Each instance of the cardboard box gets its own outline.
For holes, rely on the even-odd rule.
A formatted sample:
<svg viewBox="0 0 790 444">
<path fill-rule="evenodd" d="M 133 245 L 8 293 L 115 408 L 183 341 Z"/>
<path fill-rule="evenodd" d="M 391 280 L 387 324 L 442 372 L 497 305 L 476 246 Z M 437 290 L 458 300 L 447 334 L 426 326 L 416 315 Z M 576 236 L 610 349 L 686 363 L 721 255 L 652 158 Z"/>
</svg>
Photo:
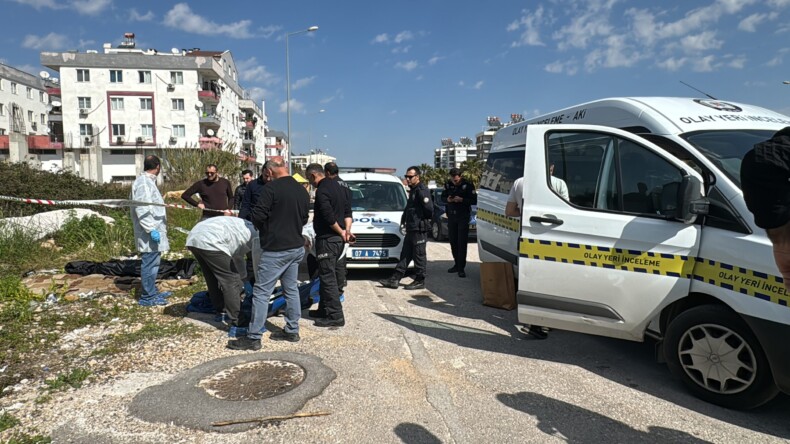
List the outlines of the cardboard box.
<svg viewBox="0 0 790 444">
<path fill-rule="evenodd" d="M 510 310 L 517 308 L 515 283 L 513 273 L 512 264 L 501 262 L 485 262 L 480 265 L 481 279 L 481 288 L 483 296 L 483 304 L 488 306 Z"/>
</svg>

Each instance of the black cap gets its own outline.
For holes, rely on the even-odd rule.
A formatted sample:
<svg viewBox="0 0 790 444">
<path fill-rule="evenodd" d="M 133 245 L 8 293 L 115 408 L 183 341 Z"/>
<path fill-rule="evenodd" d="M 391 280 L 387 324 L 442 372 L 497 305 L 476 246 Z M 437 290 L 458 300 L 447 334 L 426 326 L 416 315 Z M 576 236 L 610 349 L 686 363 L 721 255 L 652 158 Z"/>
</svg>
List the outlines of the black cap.
<svg viewBox="0 0 790 444">
<path fill-rule="evenodd" d="M 452 176 L 460 176 L 461 174 L 461 170 L 458 168 L 453 168 L 449 170 L 449 175 Z"/>
<path fill-rule="evenodd" d="M 744 194 L 745 203 L 754 216 L 756 225 L 765 229 L 776 228 L 790 222 L 790 126 L 781 130 L 769 139 L 754 145 L 753 149 L 746 154 L 741 164 L 741 187 Z"/>
</svg>

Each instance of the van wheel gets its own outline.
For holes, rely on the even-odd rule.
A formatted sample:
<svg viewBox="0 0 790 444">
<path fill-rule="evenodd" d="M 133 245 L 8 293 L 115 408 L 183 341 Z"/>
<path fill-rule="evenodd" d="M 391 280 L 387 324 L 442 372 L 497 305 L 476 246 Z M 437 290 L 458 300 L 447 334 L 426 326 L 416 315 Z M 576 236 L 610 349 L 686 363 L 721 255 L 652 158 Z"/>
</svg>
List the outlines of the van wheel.
<svg viewBox="0 0 790 444">
<path fill-rule="evenodd" d="M 687 310 L 672 320 L 667 329 L 664 345 L 664 351 L 670 371 L 683 382 L 692 393 L 706 401 L 732 409 L 749 409 L 762 405 L 775 397 L 779 391 L 774 382 L 768 362 L 758 341 L 743 319 L 726 307 L 717 305 L 702 305 Z"/>
<path fill-rule="evenodd" d="M 445 237 L 442 232 L 440 223 L 436 221 L 433 221 L 431 231 L 432 238 L 437 241 L 441 241 L 445 240 Z"/>
</svg>

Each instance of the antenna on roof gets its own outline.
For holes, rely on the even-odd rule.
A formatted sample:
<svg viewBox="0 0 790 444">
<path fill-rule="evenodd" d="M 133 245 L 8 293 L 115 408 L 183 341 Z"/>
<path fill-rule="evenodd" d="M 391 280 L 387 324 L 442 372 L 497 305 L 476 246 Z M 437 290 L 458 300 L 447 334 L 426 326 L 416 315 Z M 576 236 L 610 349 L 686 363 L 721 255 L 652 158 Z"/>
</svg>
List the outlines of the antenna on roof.
<svg viewBox="0 0 790 444">
<path fill-rule="evenodd" d="M 679 82 L 692 89 L 693 89 L 698 92 L 713 100 L 719 100 L 714 97 L 682 81 Z"/>
</svg>

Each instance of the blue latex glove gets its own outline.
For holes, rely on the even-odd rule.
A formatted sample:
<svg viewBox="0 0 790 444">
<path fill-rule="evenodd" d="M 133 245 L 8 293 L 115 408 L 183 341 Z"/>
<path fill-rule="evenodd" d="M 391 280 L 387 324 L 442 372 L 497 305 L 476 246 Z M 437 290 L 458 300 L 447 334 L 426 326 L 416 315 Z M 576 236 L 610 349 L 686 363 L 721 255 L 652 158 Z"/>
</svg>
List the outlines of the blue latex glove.
<svg viewBox="0 0 790 444">
<path fill-rule="evenodd" d="M 158 230 L 152 230 L 150 234 L 153 241 L 157 243 L 160 242 L 161 238 L 161 236 Z"/>
</svg>

